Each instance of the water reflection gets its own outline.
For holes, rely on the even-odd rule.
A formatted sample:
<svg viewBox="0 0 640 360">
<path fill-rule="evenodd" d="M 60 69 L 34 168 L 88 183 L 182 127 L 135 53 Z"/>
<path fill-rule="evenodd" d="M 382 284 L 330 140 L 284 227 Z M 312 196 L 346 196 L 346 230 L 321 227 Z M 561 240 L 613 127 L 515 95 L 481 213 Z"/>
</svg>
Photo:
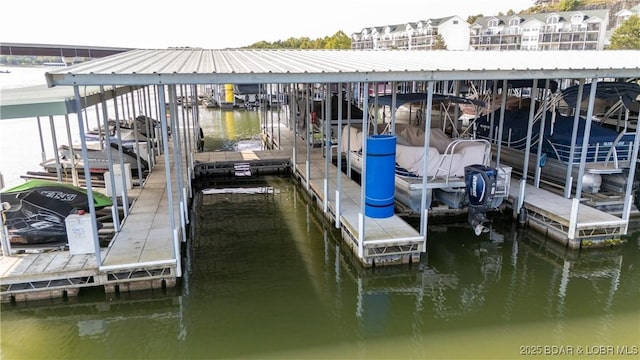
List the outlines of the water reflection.
<svg viewBox="0 0 640 360">
<path fill-rule="evenodd" d="M 255 111 L 236 111 L 204 108 L 199 111 L 200 122 L 204 135 L 204 151 L 230 151 L 261 150 L 263 147 L 262 142 L 260 137 L 261 127 L 260 113 Z"/>
<path fill-rule="evenodd" d="M 146 292 L 127 294 L 119 298 L 105 299 L 104 294 L 88 291 L 82 297 L 65 302 L 59 301 L 40 301 L 28 304 L 18 304 L 10 309 L 3 307 L 1 355 L 3 359 L 106 358 L 133 358 L 132 354 L 145 354 L 149 357 L 161 358 L 174 352 L 164 352 L 173 345 L 165 344 L 168 338 L 177 337 L 182 327 L 182 318 L 183 310 L 180 297 L 175 295 Z"/>
</svg>

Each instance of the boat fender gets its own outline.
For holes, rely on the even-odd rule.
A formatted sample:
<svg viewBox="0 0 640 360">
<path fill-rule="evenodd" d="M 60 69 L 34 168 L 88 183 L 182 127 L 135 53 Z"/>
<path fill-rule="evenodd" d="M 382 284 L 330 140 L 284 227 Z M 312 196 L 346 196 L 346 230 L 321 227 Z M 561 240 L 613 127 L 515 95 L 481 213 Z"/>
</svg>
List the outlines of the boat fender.
<svg viewBox="0 0 640 360">
<path fill-rule="evenodd" d="M 539 160 L 539 167 L 544 167 L 546 165 L 547 155 L 546 153 L 542 153 Z"/>
</svg>

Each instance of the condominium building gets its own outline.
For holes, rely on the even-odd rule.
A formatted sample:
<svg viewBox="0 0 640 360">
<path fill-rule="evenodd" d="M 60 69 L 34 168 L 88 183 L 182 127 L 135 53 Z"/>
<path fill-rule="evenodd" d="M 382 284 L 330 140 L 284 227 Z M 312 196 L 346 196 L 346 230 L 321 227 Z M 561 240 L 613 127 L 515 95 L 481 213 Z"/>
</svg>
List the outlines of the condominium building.
<svg viewBox="0 0 640 360">
<path fill-rule="evenodd" d="M 437 47 L 438 39 L 441 39 L 448 50 L 467 50 L 469 46 L 469 25 L 465 20 L 458 16 L 452 16 L 443 18 L 423 20 L 401 24 L 380 26 L 364 28 L 361 32 L 353 33 L 351 37 L 352 41 L 352 49 L 359 50 L 365 50 L 372 49 L 376 50 L 391 49 L 416 50 L 429 50 Z"/>
<path fill-rule="evenodd" d="M 600 50 L 604 49 L 609 13 L 609 9 L 602 10 L 588 10 L 531 14 L 524 15 L 492 16 L 478 18 L 470 28 L 470 48 L 474 50 Z"/>
<path fill-rule="evenodd" d="M 640 15 L 640 3 L 628 9 L 622 9 L 610 15 L 610 9 L 568 11 L 531 14 L 520 14 L 478 17 L 472 25 L 457 15 L 443 18 L 423 20 L 401 24 L 369 27 L 351 35 L 353 50 L 380 50 L 391 49 L 414 50 L 428 50 L 439 48 L 444 44 L 448 50 L 602 50 L 607 47 L 612 32 L 632 15 Z"/>
</svg>

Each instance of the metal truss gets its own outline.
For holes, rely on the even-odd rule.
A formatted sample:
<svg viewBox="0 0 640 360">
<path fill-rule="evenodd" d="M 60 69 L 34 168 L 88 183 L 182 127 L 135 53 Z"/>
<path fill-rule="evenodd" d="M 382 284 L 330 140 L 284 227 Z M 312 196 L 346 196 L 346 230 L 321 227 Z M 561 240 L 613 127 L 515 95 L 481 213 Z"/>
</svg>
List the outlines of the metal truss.
<svg viewBox="0 0 640 360">
<path fill-rule="evenodd" d="M 607 224 L 597 224 L 599 225 L 587 226 L 582 226 L 578 225 L 575 236 L 577 241 L 586 240 L 602 240 L 611 239 L 622 236 L 624 231 L 624 226 L 621 224 L 605 225 Z M 535 211 L 527 210 L 527 217 L 532 220 L 546 227 L 551 228 L 567 236 L 568 240 L 569 227 L 567 224 L 563 224 Z"/>
<path fill-rule="evenodd" d="M 73 288 L 92 286 L 96 285 L 95 280 L 93 276 L 86 276 L 84 277 L 69 277 L 49 280 L 31 281 L 27 281 L 18 283 L 1 285 L 0 289 L 3 296 L 8 295 L 12 295 L 22 293 L 28 293 L 36 291 L 48 291 L 65 290 Z"/>
<path fill-rule="evenodd" d="M 171 278 L 175 278 L 175 267 L 166 267 L 143 269 L 123 270 L 115 272 L 106 272 L 106 279 L 104 283 L 120 283 L 144 280 L 150 280 Z"/>
</svg>

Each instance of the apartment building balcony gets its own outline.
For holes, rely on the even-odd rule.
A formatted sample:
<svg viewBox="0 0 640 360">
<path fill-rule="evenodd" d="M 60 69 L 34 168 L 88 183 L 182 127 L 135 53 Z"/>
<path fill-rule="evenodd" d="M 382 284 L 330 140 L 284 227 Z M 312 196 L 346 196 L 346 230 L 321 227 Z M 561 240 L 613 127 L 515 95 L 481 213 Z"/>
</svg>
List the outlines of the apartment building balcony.
<svg viewBox="0 0 640 360">
<path fill-rule="evenodd" d="M 591 42 L 585 41 L 577 41 L 575 42 L 554 42 L 556 43 L 543 42 L 539 43 L 539 49 L 544 50 L 598 50 L 598 42 L 596 41 Z"/>
<path fill-rule="evenodd" d="M 426 49 L 430 49 L 433 47 L 433 43 L 415 43 L 411 44 L 411 49 L 415 50 L 422 49 L 422 50 Z"/>
<path fill-rule="evenodd" d="M 414 50 L 432 50 L 433 48 L 431 44 L 420 44 L 418 45 L 412 45 L 411 49 Z"/>
<path fill-rule="evenodd" d="M 498 32 L 491 29 L 481 29 L 483 30 L 476 31 L 471 35 L 474 36 L 490 36 L 498 33 Z"/>
<path fill-rule="evenodd" d="M 395 45 L 395 40 L 391 39 L 378 39 L 375 43 L 374 49 L 386 49 L 393 48 Z"/>
<path fill-rule="evenodd" d="M 586 30 L 590 32 L 599 32 L 601 27 L 601 25 L 599 24 L 595 24 L 596 23 L 592 24 L 587 24 L 587 28 Z"/>
<path fill-rule="evenodd" d="M 411 48 L 414 49 L 418 49 L 431 48 L 434 42 L 434 38 L 431 36 L 422 36 L 418 37 L 415 37 L 411 39 Z"/>
<path fill-rule="evenodd" d="M 515 43 L 511 43 L 509 44 L 501 44 L 499 50 L 507 51 L 512 50 L 520 50 L 521 47 L 520 44 Z"/>
<path fill-rule="evenodd" d="M 373 49 L 373 41 L 369 40 L 365 40 L 367 41 L 362 41 L 352 42 L 352 49 L 363 50 L 369 49 Z"/>
<path fill-rule="evenodd" d="M 431 41 L 431 39 L 433 39 L 436 34 L 432 34 L 434 35 L 423 35 L 413 36 L 412 39 L 413 40 L 424 43 Z"/>
<path fill-rule="evenodd" d="M 569 33 L 584 33 L 588 32 L 593 33 L 599 33 L 600 29 L 599 25 L 595 26 L 589 26 L 585 28 L 583 27 L 572 28 L 550 27 L 545 27 L 541 28 L 541 33 L 546 34 Z"/>
<path fill-rule="evenodd" d="M 542 50 L 597 50 L 597 44 L 593 43 L 557 43 L 555 44 L 540 44 L 539 47 Z"/>
<path fill-rule="evenodd" d="M 507 36 L 497 35 L 499 36 L 470 37 L 470 45 L 477 44 L 520 44 L 523 37 L 519 36 L 512 35 L 514 36 Z"/>
<path fill-rule="evenodd" d="M 584 42 L 590 42 L 597 43 L 599 38 L 598 36 L 593 34 L 577 33 L 569 33 L 567 34 L 548 34 L 542 35 L 539 39 L 539 43 L 561 43 Z"/>
<path fill-rule="evenodd" d="M 519 50 L 521 49 L 520 44 L 477 44 L 470 47 L 474 50 L 481 51 L 502 51 Z"/>
<path fill-rule="evenodd" d="M 586 39 L 586 41 L 591 42 L 598 42 L 599 36 L 597 35 L 591 34 L 587 34 Z"/>
<path fill-rule="evenodd" d="M 502 30 L 499 34 L 506 35 L 521 35 L 523 31 L 522 30 L 521 28 L 517 28 L 513 27 L 515 28 L 506 28 Z"/>
</svg>

